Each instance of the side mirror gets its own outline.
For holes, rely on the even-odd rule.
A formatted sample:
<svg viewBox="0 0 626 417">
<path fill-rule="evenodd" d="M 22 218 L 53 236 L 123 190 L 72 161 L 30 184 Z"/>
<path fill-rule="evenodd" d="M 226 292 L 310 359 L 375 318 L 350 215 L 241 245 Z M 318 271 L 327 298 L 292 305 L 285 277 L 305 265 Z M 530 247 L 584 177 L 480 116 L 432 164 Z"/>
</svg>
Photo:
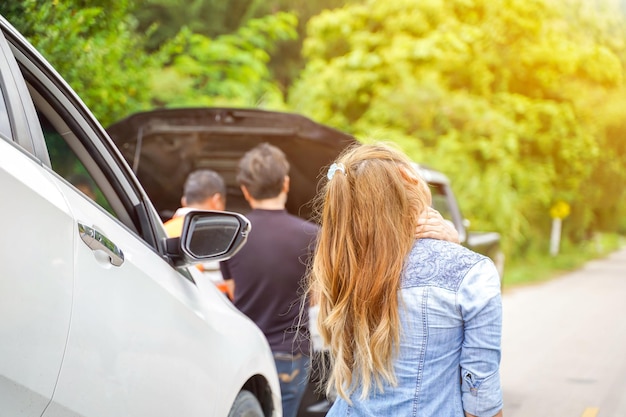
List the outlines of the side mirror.
<svg viewBox="0 0 626 417">
<path fill-rule="evenodd" d="M 169 238 L 166 243 L 168 255 L 180 261 L 187 262 L 195 262 L 211 260 L 224 260 L 230 258 L 242 247 L 246 240 L 251 227 L 248 218 L 238 213 L 219 211 L 208 211 L 196 210 L 186 214 L 183 224 L 182 232 L 180 238 Z"/>
</svg>

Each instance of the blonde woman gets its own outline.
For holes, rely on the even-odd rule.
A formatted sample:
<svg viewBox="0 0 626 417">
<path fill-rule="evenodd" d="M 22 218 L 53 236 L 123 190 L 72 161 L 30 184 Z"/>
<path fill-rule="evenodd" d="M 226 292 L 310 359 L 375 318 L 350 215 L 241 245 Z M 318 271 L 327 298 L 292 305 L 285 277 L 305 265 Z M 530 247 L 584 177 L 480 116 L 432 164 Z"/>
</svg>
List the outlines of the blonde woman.
<svg viewBox="0 0 626 417">
<path fill-rule="evenodd" d="M 356 145 L 345 151 L 329 169 L 328 180 L 320 194 L 321 226 L 311 272 L 311 287 L 318 297 L 319 308 L 318 327 L 324 343 L 330 350 L 331 366 L 326 389 L 337 398 L 327 416 L 412 416 L 455 417 L 472 416 L 489 417 L 502 415 L 502 395 L 499 375 L 501 328 L 500 280 L 496 268 L 489 259 L 452 242 L 427 238 L 414 238 L 420 214 L 427 211 L 431 198 L 428 188 L 412 167 L 411 162 L 403 153 L 387 144 Z"/>
</svg>

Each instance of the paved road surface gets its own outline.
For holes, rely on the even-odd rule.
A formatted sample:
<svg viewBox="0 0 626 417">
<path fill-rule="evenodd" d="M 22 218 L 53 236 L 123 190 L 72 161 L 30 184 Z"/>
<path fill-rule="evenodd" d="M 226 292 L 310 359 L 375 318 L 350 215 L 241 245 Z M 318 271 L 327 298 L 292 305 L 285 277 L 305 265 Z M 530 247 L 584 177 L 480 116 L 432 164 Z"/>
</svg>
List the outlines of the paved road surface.
<svg viewBox="0 0 626 417">
<path fill-rule="evenodd" d="M 626 417 L 626 249 L 614 253 L 605 259 L 591 262 L 581 269 L 544 284 L 503 291 L 503 354 L 501 372 L 504 395 L 504 417 Z"/>
</svg>

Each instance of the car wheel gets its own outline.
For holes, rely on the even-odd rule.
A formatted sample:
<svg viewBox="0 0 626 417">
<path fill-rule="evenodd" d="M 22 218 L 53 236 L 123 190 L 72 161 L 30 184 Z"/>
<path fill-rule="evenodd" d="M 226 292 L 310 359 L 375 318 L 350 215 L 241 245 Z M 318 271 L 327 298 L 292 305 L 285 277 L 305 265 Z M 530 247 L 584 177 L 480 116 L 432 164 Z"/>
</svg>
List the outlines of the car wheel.
<svg viewBox="0 0 626 417">
<path fill-rule="evenodd" d="M 241 390 L 238 394 L 228 415 L 228 417 L 264 417 L 264 414 L 260 404 L 256 397 L 249 391 L 245 390 Z"/>
</svg>

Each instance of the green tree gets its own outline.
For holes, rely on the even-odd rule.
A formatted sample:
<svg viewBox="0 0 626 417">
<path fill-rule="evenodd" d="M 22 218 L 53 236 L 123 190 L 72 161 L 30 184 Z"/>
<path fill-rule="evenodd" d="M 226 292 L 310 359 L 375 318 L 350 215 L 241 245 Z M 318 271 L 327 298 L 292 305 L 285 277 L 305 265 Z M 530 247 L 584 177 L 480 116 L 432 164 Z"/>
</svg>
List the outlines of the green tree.
<svg viewBox="0 0 626 417">
<path fill-rule="evenodd" d="M 296 38 L 297 18 L 291 13 L 278 13 L 255 19 L 249 19 L 234 32 L 212 38 L 196 33 L 185 27 L 162 43 L 158 49 L 148 53 L 145 42 L 152 28 L 145 33 L 140 32 L 133 14 L 136 6 L 132 0 L 56 1 L 24 0 L 20 2 L 0 3 L 0 12 L 12 22 L 50 62 L 77 92 L 96 116 L 105 126 L 135 112 L 156 107 L 219 105 L 284 108 L 283 92 L 272 78 L 268 65 L 270 54 L 279 42 Z M 198 8 L 202 1 L 190 5 Z"/>
<path fill-rule="evenodd" d="M 214 39 L 223 35 L 234 34 L 251 19 L 257 19 L 283 12 L 295 15 L 298 22 L 296 28 L 297 36 L 279 40 L 270 52 L 270 59 L 267 65 L 272 76 L 284 94 L 304 66 L 304 60 L 300 53 L 306 24 L 310 18 L 325 9 L 340 7 L 356 0 L 320 0 L 316 1 L 298 0 L 193 0 L 185 2 L 185 7 L 181 7 L 179 0 L 144 0 L 134 13 L 139 22 L 138 32 L 149 32 L 147 44 L 148 50 L 157 50 L 170 40 L 176 37 L 179 32 L 184 29 L 190 32 Z"/>
<path fill-rule="evenodd" d="M 152 74 L 155 105 L 173 107 L 219 105 L 254 107 L 285 108 L 282 91 L 273 79 L 267 65 L 270 59 L 270 54 L 276 46 L 277 42 L 295 38 L 297 19 L 292 13 L 277 13 L 260 18 L 249 20 L 233 34 L 222 35 L 212 39 L 185 29 L 162 51 L 170 57 L 170 63 L 162 69 L 156 69 Z"/>
<path fill-rule="evenodd" d="M 149 50 L 158 50 L 166 43 L 177 36 L 179 32 L 185 28 L 192 33 L 203 35 L 210 38 L 232 33 L 245 24 L 247 20 L 253 16 L 259 0 L 193 0 L 185 1 L 183 7 L 180 0 L 143 0 L 140 7 L 135 8 L 134 14 L 138 21 L 138 31 L 143 32 L 149 32 L 147 46 Z"/>
<path fill-rule="evenodd" d="M 145 54 L 143 46 L 143 38 L 135 32 L 135 21 L 130 12 L 133 3 L 129 0 L 80 1 L 76 0 L 52 1 L 24 0 L 18 3 L 10 2 L 0 4 L 0 11 L 14 26 L 23 33 L 77 92 L 100 121 L 105 125 L 138 110 L 149 107 L 151 94 L 145 72 L 153 68 L 162 66 L 161 56 Z"/>
<path fill-rule="evenodd" d="M 271 53 L 268 65 L 272 75 L 284 93 L 288 95 L 290 86 L 304 68 L 306 62 L 301 53 L 303 40 L 306 34 L 306 25 L 310 19 L 324 10 L 338 8 L 347 4 L 358 3 L 360 0 L 319 0 L 315 1 L 303 0 L 266 0 L 255 2 L 252 12 L 255 17 L 259 17 L 281 11 L 295 14 L 298 19 L 297 38 L 279 42 L 275 50 Z"/>
<path fill-rule="evenodd" d="M 593 179 L 624 180 L 624 150 L 614 145 L 608 154 L 604 149 L 611 142 L 609 125 L 619 130 L 617 121 L 624 120 L 624 108 L 609 102 L 623 92 L 623 35 L 621 15 L 600 8 L 586 9 L 582 1 L 514 0 L 399 0 L 393 1 L 373 0 L 322 13 L 309 21 L 303 52 L 309 62 L 289 94 L 291 107 L 324 123 L 352 132 L 363 140 L 390 139 L 399 143 L 417 160 L 440 168 L 451 176 L 463 207 L 476 227 L 501 231 L 508 251 L 523 251 L 549 238 L 549 209 L 555 201 L 566 200 L 573 208 L 570 239 L 579 239 L 600 226 L 600 215 L 619 215 L 603 210 L 605 190 L 590 195 Z M 592 110 L 606 109 L 612 113 L 599 119 Z M 613 197 L 624 203 L 624 192 L 617 192 Z M 606 161 L 617 159 L 610 169 Z"/>
</svg>

